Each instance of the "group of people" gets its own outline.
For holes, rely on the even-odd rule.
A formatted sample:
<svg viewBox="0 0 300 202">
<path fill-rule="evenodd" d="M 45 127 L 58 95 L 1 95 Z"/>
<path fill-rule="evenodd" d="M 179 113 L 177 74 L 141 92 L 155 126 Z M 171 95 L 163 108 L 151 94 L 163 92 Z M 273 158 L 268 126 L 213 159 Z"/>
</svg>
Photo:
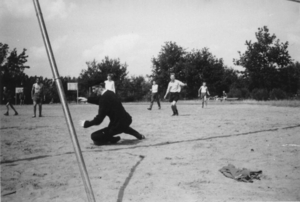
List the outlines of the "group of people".
<svg viewBox="0 0 300 202">
<path fill-rule="evenodd" d="M 115 144 L 121 139 L 117 134 L 125 133 L 131 135 L 140 140 L 145 139 L 145 136 L 141 134 L 130 126 L 132 122 L 132 118 L 123 106 L 117 95 L 115 94 L 116 90 L 114 81 L 112 79 L 112 75 L 109 74 L 106 81 L 102 81 L 92 87 L 94 94 L 94 96 L 87 98 L 80 97 L 78 101 L 85 101 L 89 103 L 98 105 L 98 114 L 91 120 L 80 120 L 80 127 L 86 128 L 101 124 L 106 116 L 109 118 L 110 122 L 108 126 L 91 134 L 91 138 L 95 145 Z M 164 98 L 165 100 L 169 94 L 169 100 L 171 104 L 171 108 L 173 113 L 172 116 L 178 116 L 179 112 L 177 107 L 177 103 L 180 96 L 181 88 L 188 85 L 176 79 L 175 78 L 175 74 L 170 74 L 170 80 Z M 38 77 L 32 87 L 31 94 L 33 102 L 33 118 L 36 118 L 36 107 L 39 106 L 39 117 L 42 117 L 42 108 L 43 86 Z M 159 87 L 154 80 L 151 90 L 151 103 L 148 110 L 151 110 L 154 102 L 156 100 L 160 110 L 161 106 L 159 99 Z M 3 97 L 7 107 L 7 111 L 5 115 L 9 116 L 9 106 L 13 109 L 16 116 L 18 113 L 12 104 L 12 97 L 10 92 L 4 87 Z M 198 95 L 202 100 L 202 109 L 209 93 L 209 92 L 205 82 L 203 82 L 203 85 L 198 89 Z"/>
<path fill-rule="evenodd" d="M 93 86 L 93 91 L 95 96 L 87 98 L 80 98 L 81 101 L 85 101 L 89 103 L 98 105 L 98 114 L 91 120 L 80 120 L 79 124 L 81 127 L 86 128 L 97 125 L 101 124 L 106 116 L 109 117 L 110 121 L 109 125 L 102 129 L 96 131 L 91 134 L 91 138 L 95 145 L 115 144 L 121 139 L 117 134 L 125 133 L 131 135 L 140 140 L 145 139 L 145 136 L 141 134 L 130 126 L 132 122 L 132 118 L 128 112 L 124 108 L 121 102 L 115 93 L 115 85 L 111 78 L 111 75 L 108 75 L 108 79 L 104 82 L 100 82 L 99 84 Z M 171 74 L 170 79 L 165 96 L 164 95 L 165 100 L 169 94 L 169 100 L 171 104 L 171 108 L 173 112 L 172 116 L 178 116 L 179 114 L 176 103 L 177 104 L 180 96 L 180 92 L 182 87 L 187 86 L 187 84 L 175 79 L 175 74 Z M 152 83 L 151 94 L 151 102 L 150 106 L 147 110 L 152 110 L 153 102 L 157 100 L 158 108 L 161 109 L 158 91 L 159 87 L 154 80 Z M 206 96 L 209 95 L 209 92 L 205 82 L 199 89 L 198 94 L 202 101 L 202 107 L 204 107 L 204 102 L 206 102 Z"/>
<path fill-rule="evenodd" d="M 37 82 L 33 84 L 31 92 L 31 97 L 33 101 L 33 116 L 31 117 L 35 118 L 36 116 L 36 108 L 38 104 L 39 106 L 39 117 L 42 117 L 42 109 L 43 91 L 43 84 L 41 83 L 39 78 L 37 78 L 36 81 Z M 8 116 L 9 116 L 9 107 L 11 107 L 15 113 L 14 114 L 15 116 L 19 114 L 13 105 L 13 97 L 11 91 L 9 90 L 4 86 L 3 89 L 3 103 L 6 103 L 7 112 L 3 115 Z M 20 97 L 20 103 L 21 105 L 25 103 L 24 102 L 25 96 L 23 92 Z"/>
</svg>

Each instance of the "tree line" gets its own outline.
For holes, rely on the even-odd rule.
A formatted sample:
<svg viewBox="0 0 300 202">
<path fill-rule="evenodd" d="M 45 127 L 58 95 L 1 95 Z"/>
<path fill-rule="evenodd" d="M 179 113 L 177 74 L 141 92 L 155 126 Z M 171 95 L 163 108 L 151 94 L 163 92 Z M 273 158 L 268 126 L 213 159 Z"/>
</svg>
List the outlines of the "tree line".
<svg viewBox="0 0 300 202">
<path fill-rule="evenodd" d="M 183 99 L 193 99 L 197 97 L 197 91 L 204 80 L 208 85 L 211 95 L 216 96 L 221 96 L 223 91 L 227 92 L 229 97 L 243 98 L 246 99 L 251 98 L 259 100 L 296 98 L 300 96 L 300 63 L 292 59 L 288 51 L 288 42 L 280 42 L 276 35 L 270 33 L 268 28 L 264 26 L 255 33 L 256 41 L 245 41 L 246 51 L 243 53 L 239 52 L 239 58 L 233 59 L 234 65 L 244 68 L 241 72 L 225 65 L 222 58 L 218 58 L 211 53 L 209 49 L 205 47 L 200 50 L 196 49 L 189 51 L 179 45 L 175 42 L 165 42 L 157 56 L 152 58 L 151 74 L 146 76 L 128 76 L 127 64 L 122 62 L 118 59 L 112 59 L 106 56 L 100 63 L 95 60 L 86 63 L 86 68 L 82 70 L 78 77 L 61 77 L 66 96 L 69 101 L 76 101 L 76 92 L 71 91 L 67 91 L 67 82 L 79 82 L 79 96 L 88 96 L 90 92 L 90 86 L 102 80 L 106 80 L 107 74 L 112 74 L 115 82 L 118 96 L 124 101 L 134 101 L 147 100 L 150 95 L 151 81 L 154 79 L 159 84 L 161 97 L 165 92 L 169 81 L 170 73 L 175 73 L 177 79 L 187 83 L 187 87 L 183 89 L 181 94 Z M 5 86 L 14 93 L 15 87 L 24 87 L 26 99 L 25 103 L 32 103 L 30 92 L 32 86 L 35 81 L 37 76 L 30 76 L 26 75 L 25 70 L 31 67 L 25 65 L 27 61 L 26 48 L 18 55 L 16 48 L 10 51 L 8 45 L 0 43 L 1 87 Z M 46 102 L 59 102 L 57 90 L 52 79 L 40 77 L 45 88 L 44 97 Z M 2 98 L 2 89 L 0 92 Z"/>
</svg>

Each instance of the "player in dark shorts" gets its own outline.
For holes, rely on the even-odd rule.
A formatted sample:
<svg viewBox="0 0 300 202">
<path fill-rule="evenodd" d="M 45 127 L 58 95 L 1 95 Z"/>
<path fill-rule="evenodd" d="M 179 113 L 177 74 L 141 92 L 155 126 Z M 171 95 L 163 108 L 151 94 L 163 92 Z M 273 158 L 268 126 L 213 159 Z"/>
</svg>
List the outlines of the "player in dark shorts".
<svg viewBox="0 0 300 202">
<path fill-rule="evenodd" d="M 154 79 L 152 83 L 153 83 L 151 90 L 150 88 L 151 94 L 151 103 L 149 108 L 148 109 L 148 110 L 152 110 L 152 108 L 154 101 L 158 101 L 157 102 L 159 109 L 161 109 L 161 107 L 159 99 L 158 89 L 158 85 L 157 85 L 155 80 Z"/>
<path fill-rule="evenodd" d="M 18 113 L 14 107 L 12 103 L 13 103 L 12 95 L 10 91 L 6 89 L 8 88 L 4 87 L 3 88 L 3 103 L 6 103 L 7 112 L 3 115 L 8 116 L 9 116 L 9 106 L 13 109 L 15 113 L 14 115 L 18 115 Z"/>
<path fill-rule="evenodd" d="M 176 105 L 178 100 L 179 100 L 179 95 L 182 86 L 186 86 L 186 84 L 185 84 L 180 81 L 175 79 L 175 74 L 171 74 L 170 78 L 171 80 L 168 85 L 168 87 L 166 93 L 164 97 L 166 100 L 166 98 L 170 91 L 170 95 L 169 100 L 171 104 L 171 108 L 173 112 L 173 115 L 171 116 L 178 116 L 179 114 L 178 110 Z"/>
<path fill-rule="evenodd" d="M 34 106 L 34 115 L 31 117 L 35 118 L 36 116 L 36 106 L 38 103 L 39 107 L 39 117 L 42 117 L 42 109 L 43 93 L 43 84 L 41 83 L 39 78 L 37 78 L 36 81 L 35 85 L 34 83 L 33 85 L 31 93 L 32 98 Z"/>
</svg>

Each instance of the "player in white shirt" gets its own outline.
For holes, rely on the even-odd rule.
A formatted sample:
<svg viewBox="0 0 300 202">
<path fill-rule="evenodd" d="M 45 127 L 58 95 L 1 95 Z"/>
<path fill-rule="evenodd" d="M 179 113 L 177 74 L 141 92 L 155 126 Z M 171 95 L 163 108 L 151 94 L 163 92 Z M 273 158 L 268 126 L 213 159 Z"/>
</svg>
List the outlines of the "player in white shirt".
<svg viewBox="0 0 300 202">
<path fill-rule="evenodd" d="M 204 108 L 204 101 L 207 107 L 207 95 L 210 95 L 208 89 L 206 85 L 206 82 L 203 82 L 203 85 L 199 88 L 198 93 L 198 98 L 199 96 L 202 100 L 202 108 Z"/>
<path fill-rule="evenodd" d="M 39 106 L 39 117 L 42 117 L 42 110 L 43 88 L 43 84 L 41 83 L 39 78 L 36 78 L 36 83 L 34 84 L 33 85 L 31 93 L 32 101 L 33 99 L 34 109 L 34 113 L 33 118 L 37 117 L 36 116 L 36 109 L 37 103 Z"/>
<path fill-rule="evenodd" d="M 115 93 L 116 89 L 115 88 L 115 84 L 111 77 L 111 74 L 108 74 L 107 79 L 105 82 L 105 87 L 106 89 L 111 91 Z"/>
<path fill-rule="evenodd" d="M 156 99 L 159 109 L 161 109 L 161 107 L 159 99 L 158 89 L 158 85 L 157 85 L 155 80 L 154 79 L 152 83 L 153 83 L 151 90 L 150 88 L 151 94 L 151 103 L 149 108 L 147 109 L 150 110 L 151 110 L 154 102 Z"/>
<path fill-rule="evenodd" d="M 179 98 L 179 94 L 181 90 L 181 86 L 182 87 L 187 85 L 180 81 L 175 79 L 175 74 L 171 74 L 170 78 L 171 80 L 168 85 L 168 87 L 166 93 L 164 97 L 165 100 L 170 91 L 169 101 L 171 102 L 171 108 L 173 112 L 173 116 L 179 115 L 176 104 Z"/>
</svg>

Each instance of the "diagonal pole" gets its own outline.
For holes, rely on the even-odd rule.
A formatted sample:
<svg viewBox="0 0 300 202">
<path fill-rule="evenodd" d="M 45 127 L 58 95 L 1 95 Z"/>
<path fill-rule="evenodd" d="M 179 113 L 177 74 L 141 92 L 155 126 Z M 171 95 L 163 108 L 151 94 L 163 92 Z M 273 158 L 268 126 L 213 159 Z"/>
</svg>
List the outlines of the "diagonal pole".
<svg viewBox="0 0 300 202">
<path fill-rule="evenodd" d="M 53 53 L 51 46 L 51 45 L 47 32 L 44 20 L 42 14 L 40 6 L 38 0 L 33 0 L 34 5 L 39 24 L 47 53 L 50 64 L 55 82 L 57 87 L 60 99 L 69 131 L 75 152 L 75 153 L 81 174 L 84 183 L 86 194 L 87 194 L 88 202 L 96 202 L 95 198 L 89 178 L 85 164 L 80 147 L 77 137 L 76 133 L 69 109 L 66 100 L 64 91 L 60 77 L 58 71 Z"/>
</svg>

